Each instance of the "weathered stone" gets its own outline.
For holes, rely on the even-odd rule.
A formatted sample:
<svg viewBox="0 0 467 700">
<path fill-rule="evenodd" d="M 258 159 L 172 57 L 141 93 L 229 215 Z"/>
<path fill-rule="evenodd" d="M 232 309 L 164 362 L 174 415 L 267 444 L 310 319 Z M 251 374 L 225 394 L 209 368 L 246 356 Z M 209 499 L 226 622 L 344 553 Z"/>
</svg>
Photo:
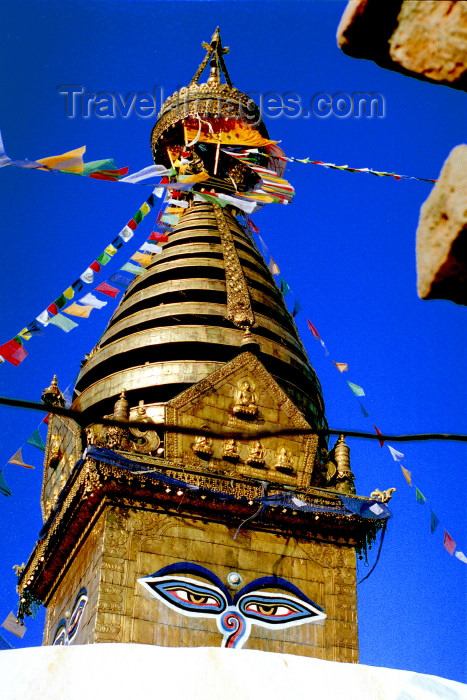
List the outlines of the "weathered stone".
<svg viewBox="0 0 467 700">
<path fill-rule="evenodd" d="M 417 233 L 417 255 L 418 295 L 424 299 L 447 299 L 467 306 L 467 145 L 461 145 L 453 149 L 444 165 L 437 183 L 429 197 L 422 206 Z"/>
<path fill-rule="evenodd" d="M 464 89 L 467 72 L 467 2 L 440 2 L 436 0 L 424 0 L 415 2 L 403 2 L 398 18 L 398 26 L 390 41 L 390 55 L 393 60 L 407 70 L 417 73 L 438 82 L 453 83 L 464 80 Z"/>
<path fill-rule="evenodd" d="M 382 4 L 379 0 L 349 0 L 338 28 L 337 35 L 338 46 L 347 54 L 353 57 L 372 60 L 382 66 L 420 79 L 452 86 L 461 89 L 467 89 L 467 1 L 461 0 L 456 2 L 433 0 L 388 0 Z"/>
</svg>

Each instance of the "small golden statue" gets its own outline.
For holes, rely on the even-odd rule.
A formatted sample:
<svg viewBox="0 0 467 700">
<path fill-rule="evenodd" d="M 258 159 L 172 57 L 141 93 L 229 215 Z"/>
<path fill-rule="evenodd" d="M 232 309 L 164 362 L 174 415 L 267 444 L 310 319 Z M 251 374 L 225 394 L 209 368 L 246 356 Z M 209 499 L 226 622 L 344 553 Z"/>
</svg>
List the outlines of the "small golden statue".
<svg viewBox="0 0 467 700">
<path fill-rule="evenodd" d="M 157 450 L 160 445 L 160 439 L 156 431 L 148 429 L 149 430 L 144 431 L 138 428 L 129 427 L 129 430 L 132 446 L 136 452 L 149 454 Z M 153 420 L 147 415 L 146 409 L 141 400 L 136 410 L 135 420 L 141 423 L 153 424 Z"/>
<path fill-rule="evenodd" d="M 202 435 L 196 437 L 192 447 L 193 452 L 201 457 L 208 458 L 213 455 L 212 441 L 209 437 Z M 203 429 L 208 429 L 208 426 L 203 426 Z"/>
<path fill-rule="evenodd" d="M 60 438 L 57 433 L 53 433 L 51 438 L 50 449 L 48 459 L 48 466 L 54 470 L 58 465 L 62 456 L 60 449 Z"/>
<path fill-rule="evenodd" d="M 383 503 L 389 502 L 392 497 L 392 495 L 396 490 L 396 488 L 392 487 L 383 491 L 376 489 L 370 494 L 370 498 L 377 500 Z"/>
<path fill-rule="evenodd" d="M 286 474 L 293 474 L 294 470 L 287 450 L 285 447 L 281 447 L 278 451 L 276 457 L 276 462 L 274 466 L 276 470 Z"/>
<path fill-rule="evenodd" d="M 243 379 L 238 382 L 237 389 L 235 393 L 235 402 L 233 408 L 233 414 L 251 418 L 257 415 L 258 410 L 256 398 L 253 387 L 248 380 Z"/>
<path fill-rule="evenodd" d="M 236 441 L 233 439 L 228 439 L 224 441 L 223 447 L 223 451 L 222 455 L 223 459 L 231 461 L 236 461 L 239 459 L 239 455 Z"/>
<path fill-rule="evenodd" d="M 264 450 L 259 440 L 252 444 L 247 460 L 247 463 L 252 466 L 256 468 L 263 468 L 265 464 Z"/>
</svg>

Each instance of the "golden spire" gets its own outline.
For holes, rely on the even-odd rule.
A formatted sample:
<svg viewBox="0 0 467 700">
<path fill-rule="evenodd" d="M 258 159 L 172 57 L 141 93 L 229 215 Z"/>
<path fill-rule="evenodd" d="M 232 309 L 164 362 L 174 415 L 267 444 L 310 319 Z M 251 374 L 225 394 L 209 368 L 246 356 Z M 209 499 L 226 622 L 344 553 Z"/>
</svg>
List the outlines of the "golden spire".
<svg viewBox="0 0 467 700">
<path fill-rule="evenodd" d="M 202 42 L 202 47 L 206 49 L 207 53 L 197 70 L 190 83 L 190 87 L 194 85 L 198 82 L 210 59 L 211 69 L 208 84 L 220 84 L 220 74 L 223 73 L 227 85 L 232 88 L 232 84 L 222 55 L 229 53 L 229 47 L 223 47 L 220 35 L 220 29 L 217 27 L 211 39 L 211 43 Z"/>
<path fill-rule="evenodd" d="M 63 395 L 58 387 L 57 376 L 53 375 L 52 381 L 50 386 L 43 390 L 41 398 L 43 403 L 52 405 L 65 407 L 65 401 Z"/>
</svg>

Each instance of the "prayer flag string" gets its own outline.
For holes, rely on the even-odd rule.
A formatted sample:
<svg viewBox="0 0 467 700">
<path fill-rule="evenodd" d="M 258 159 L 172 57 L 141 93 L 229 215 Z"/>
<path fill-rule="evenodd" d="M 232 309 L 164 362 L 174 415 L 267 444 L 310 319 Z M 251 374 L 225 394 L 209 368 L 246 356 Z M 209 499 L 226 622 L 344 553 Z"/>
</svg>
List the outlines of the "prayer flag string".
<svg viewBox="0 0 467 700">
<path fill-rule="evenodd" d="M 387 443 L 386 445 L 394 461 L 399 463 L 403 477 L 409 486 L 415 488 L 415 501 L 424 507 L 429 501 L 417 486 L 412 482 L 412 473 L 402 463 L 405 459 L 405 455 Z M 443 527 L 443 546 L 450 555 L 455 555 L 458 560 L 467 564 L 467 556 L 457 548 L 457 544 L 449 532 Z M 248 230 L 257 234 L 264 257 L 272 261 L 277 270 L 275 274 L 271 268 L 271 261 L 268 266 L 271 272 L 277 276 L 280 272 L 257 228 L 249 218 L 244 225 Z M 318 330 L 311 320 L 307 319 L 308 328 L 311 334 L 322 346 L 325 351 L 325 355 L 329 357 L 329 352 Z M 361 386 L 350 381 L 346 380 L 349 389 L 355 397 L 360 398 L 366 395 L 364 390 Z M 430 507 L 430 526 L 431 534 L 434 534 L 440 524 L 440 520 Z M 284 278 L 280 277 L 278 287 L 285 298 L 292 290 Z M 340 374 L 349 370 L 349 363 L 330 360 Z M 359 402 L 362 413 L 365 418 L 370 418 L 370 414 L 360 400 Z M 296 309 L 302 310 L 296 298 L 293 306 L 292 317 L 296 316 Z M 373 428 L 378 436 L 385 434 L 373 423 Z M 385 445 L 384 438 L 379 440 L 381 448 Z"/>
<path fill-rule="evenodd" d="M 437 183 L 436 179 L 405 175 L 387 171 L 382 171 L 369 168 L 359 168 L 308 158 L 287 157 L 274 141 L 262 139 L 261 143 L 255 143 L 256 148 L 242 148 L 246 143 L 228 146 L 228 141 L 221 150 L 251 167 L 261 178 L 262 185 L 259 191 L 263 196 L 263 201 L 278 201 L 286 203 L 293 197 L 294 189 L 288 182 L 281 177 L 287 162 L 316 165 L 326 168 L 355 173 L 363 173 L 380 177 L 391 177 L 396 180 L 414 180 L 432 183 Z M 34 160 L 11 159 L 6 153 L 0 132 L 0 168 L 10 166 L 84 176 L 92 179 L 116 181 L 133 184 L 151 184 L 143 182 L 151 178 L 172 175 L 172 170 L 162 165 L 150 165 L 134 173 L 128 174 L 129 167 L 117 168 L 113 158 L 93 161 L 84 164 L 83 157 L 86 150 L 85 146 L 57 156 L 51 156 Z M 273 165 L 273 169 L 268 169 L 256 163 L 256 158 L 259 152 L 258 146 L 263 148 L 261 155 L 266 156 Z"/>
<path fill-rule="evenodd" d="M 78 324 L 67 316 L 71 315 L 75 317 L 88 318 L 94 308 L 101 309 L 108 303 L 99 299 L 90 292 L 68 304 L 84 288 L 84 284 L 93 284 L 95 275 L 100 273 L 102 269 L 133 236 L 137 228 L 141 222 L 153 208 L 155 201 L 153 192 L 117 236 L 89 266 L 83 273 L 34 319 L 17 334 L 14 338 L 0 346 L 0 360 L 18 366 L 28 355 L 23 342 L 29 340 L 34 336 L 43 334 L 42 327 L 52 324 L 67 332 L 75 328 Z M 135 276 L 143 273 L 145 268 L 137 258 L 124 264 L 120 269 L 124 272 L 128 272 L 130 276 L 121 275 L 120 280 L 129 285 Z M 107 296 L 116 297 L 119 291 L 116 287 L 123 286 L 116 283 L 116 286 L 104 282 L 92 291 L 98 291 Z M 162 251 L 161 247 L 147 243 L 151 248 L 151 252 Z M 142 250 L 141 255 L 146 251 Z"/>
</svg>

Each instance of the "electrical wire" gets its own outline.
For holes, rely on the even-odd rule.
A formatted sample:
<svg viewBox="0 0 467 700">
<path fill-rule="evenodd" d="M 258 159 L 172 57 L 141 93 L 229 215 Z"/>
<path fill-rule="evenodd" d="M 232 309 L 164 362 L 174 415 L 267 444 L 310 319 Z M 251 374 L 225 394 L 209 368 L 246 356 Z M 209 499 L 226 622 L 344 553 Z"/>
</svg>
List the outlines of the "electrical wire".
<svg viewBox="0 0 467 700">
<path fill-rule="evenodd" d="M 282 435 L 299 435 L 338 436 L 343 435 L 347 438 L 354 438 L 396 442 L 425 441 L 429 440 L 467 442 L 467 435 L 452 433 L 423 433 L 394 435 L 342 429 L 318 428 L 281 428 L 270 430 L 235 431 L 227 430 L 219 431 L 168 423 L 156 423 L 154 427 L 160 427 L 167 431 L 217 438 L 243 440 L 258 439 Z M 148 431 L 148 422 L 118 420 L 113 418 L 88 418 L 78 411 L 54 405 L 6 397 L 0 397 L 0 405 L 31 410 L 35 410 L 71 418 L 84 428 L 91 424 L 110 425 L 126 428 L 130 427 Z"/>
</svg>

